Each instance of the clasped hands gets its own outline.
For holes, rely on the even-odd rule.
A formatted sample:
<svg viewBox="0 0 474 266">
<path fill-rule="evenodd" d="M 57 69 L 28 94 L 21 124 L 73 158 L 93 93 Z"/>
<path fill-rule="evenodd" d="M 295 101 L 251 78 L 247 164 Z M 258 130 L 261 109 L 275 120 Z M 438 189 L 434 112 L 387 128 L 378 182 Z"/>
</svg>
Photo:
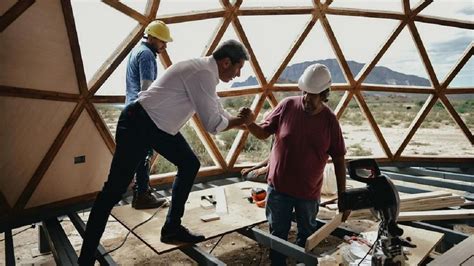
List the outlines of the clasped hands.
<svg viewBox="0 0 474 266">
<path fill-rule="evenodd" d="M 239 109 L 239 115 L 238 113 L 237 117 L 242 119 L 243 121 L 243 125 L 247 125 L 246 126 L 254 122 L 255 118 L 255 115 L 251 109 L 247 107 L 246 107 Z"/>
</svg>

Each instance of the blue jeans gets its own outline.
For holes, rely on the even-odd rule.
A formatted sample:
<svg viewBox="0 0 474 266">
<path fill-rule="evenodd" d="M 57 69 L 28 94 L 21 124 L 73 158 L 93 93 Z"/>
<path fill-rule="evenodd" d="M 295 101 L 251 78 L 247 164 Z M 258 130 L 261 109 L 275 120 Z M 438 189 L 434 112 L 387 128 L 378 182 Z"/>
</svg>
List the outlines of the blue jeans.
<svg viewBox="0 0 474 266">
<path fill-rule="evenodd" d="M 299 199 L 276 191 L 272 186 L 268 186 L 267 194 L 266 215 L 270 228 L 270 233 L 273 235 L 286 240 L 288 239 L 288 235 L 291 225 L 293 210 L 295 211 L 298 232 L 296 244 L 304 248 L 306 240 L 317 228 L 316 216 L 319 209 L 319 204 L 317 200 L 309 200 Z M 286 265 L 286 257 L 282 254 L 271 249 L 270 253 L 270 257 L 272 265 Z"/>
<path fill-rule="evenodd" d="M 184 213 L 185 204 L 194 182 L 195 177 L 200 167 L 200 162 L 186 141 L 180 133 L 173 136 L 157 128 L 139 103 L 135 102 L 125 107 L 119 118 L 116 135 L 116 147 L 107 181 L 105 182 L 102 190 L 98 195 L 91 210 L 87 225 L 79 261 L 79 265 L 91 265 L 94 261 L 94 255 L 112 209 L 126 191 L 140 162 L 147 156 L 147 150 L 151 147 L 169 161 L 178 167 L 177 175 L 172 186 L 172 201 L 166 219 L 165 225 L 173 227 L 181 225 L 181 218 Z"/>
</svg>

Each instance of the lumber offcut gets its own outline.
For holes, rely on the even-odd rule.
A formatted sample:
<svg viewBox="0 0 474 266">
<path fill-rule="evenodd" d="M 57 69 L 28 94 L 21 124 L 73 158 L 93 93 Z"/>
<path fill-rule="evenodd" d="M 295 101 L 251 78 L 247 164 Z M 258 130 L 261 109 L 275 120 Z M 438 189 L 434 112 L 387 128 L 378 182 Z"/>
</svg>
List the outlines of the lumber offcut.
<svg viewBox="0 0 474 266">
<path fill-rule="evenodd" d="M 464 240 L 450 249 L 446 252 L 432 261 L 427 265 L 431 266 L 436 266 L 459 265 L 474 265 L 474 236 L 470 236 L 470 237 Z"/>
<path fill-rule="evenodd" d="M 464 219 L 474 219 L 474 210 L 466 209 L 461 209 L 459 210 L 446 210 L 424 211 L 401 212 L 398 217 L 398 222 L 405 221 L 417 221 L 440 220 Z"/>
<path fill-rule="evenodd" d="M 308 252 L 318 245 L 321 241 L 331 234 L 342 222 L 342 217 L 343 213 L 338 213 L 334 218 L 315 232 L 310 236 L 307 239 L 305 245 L 305 251 Z"/>
</svg>

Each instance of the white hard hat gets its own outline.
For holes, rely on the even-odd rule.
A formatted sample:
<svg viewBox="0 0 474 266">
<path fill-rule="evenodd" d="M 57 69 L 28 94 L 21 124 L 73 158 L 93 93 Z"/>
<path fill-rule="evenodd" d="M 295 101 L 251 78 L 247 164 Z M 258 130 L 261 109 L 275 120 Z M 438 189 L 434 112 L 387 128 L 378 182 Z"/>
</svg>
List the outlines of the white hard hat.
<svg viewBox="0 0 474 266">
<path fill-rule="evenodd" d="M 314 64 L 307 67 L 299 79 L 298 84 L 299 88 L 303 91 L 314 94 L 318 94 L 329 88 L 332 82 L 330 73 L 327 67 L 321 64 Z"/>
</svg>

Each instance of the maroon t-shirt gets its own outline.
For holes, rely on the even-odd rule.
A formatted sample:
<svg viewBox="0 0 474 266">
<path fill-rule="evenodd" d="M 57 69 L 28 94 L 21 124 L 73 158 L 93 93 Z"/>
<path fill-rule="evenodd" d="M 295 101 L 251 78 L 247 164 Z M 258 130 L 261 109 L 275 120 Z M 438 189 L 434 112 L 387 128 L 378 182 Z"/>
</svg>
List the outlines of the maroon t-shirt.
<svg viewBox="0 0 474 266">
<path fill-rule="evenodd" d="M 341 129 L 338 121 L 335 115 L 329 107 L 325 106 L 321 112 L 315 115 L 311 115 L 303 110 L 303 96 L 297 96 L 284 99 L 265 120 L 262 124 L 264 130 L 269 133 L 276 134 L 269 162 L 268 184 L 272 184 L 276 191 L 301 199 L 314 200 L 319 200 L 323 179 L 323 172 L 329 156 L 336 157 L 344 155 L 346 151 Z"/>
</svg>

